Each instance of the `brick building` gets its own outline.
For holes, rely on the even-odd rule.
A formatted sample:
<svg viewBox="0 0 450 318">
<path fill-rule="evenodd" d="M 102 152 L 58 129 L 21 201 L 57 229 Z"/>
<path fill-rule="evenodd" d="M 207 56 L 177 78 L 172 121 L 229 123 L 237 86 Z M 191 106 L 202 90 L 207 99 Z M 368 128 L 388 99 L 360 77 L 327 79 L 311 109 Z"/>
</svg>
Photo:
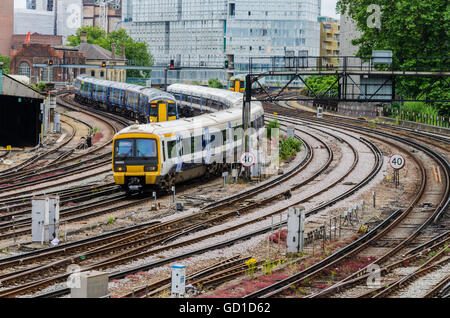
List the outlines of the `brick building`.
<svg viewBox="0 0 450 318">
<path fill-rule="evenodd" d="M 121 55 L 115 54 L 116 50 L 116 44 L 112 43 L 112 52 L 105 49 L 95 44 L 91 44 L 87 43 L 87 36 L 84 31 L 81 35 L 81 42 L 77 49 L 85 54 L 86 60 L 86 64 L 89 65 L 96 66 L 93 68 L 86 68 L 85 73 L 93 77 L 111 81 L 126 82 L 126 70 L 120 66 L 127 66 L 127 61 L 125 55 L 125 50 L 123 46 L 121 49 Z M 114 66 L 118 68 L 96 68 L 102 65 L 103 62 L 106 62 L 108 66 Z"/>
<path fill-rule="evenodd" d="M 0 3 L 0 54 L 5 56 L 9 56 L 11 48 L 11 44 L 12 36 L 14 32 L 14 0 L 1 0 Z"/>
<path fill-rule="evenodd" d="M 46 35 L 37 33 L 33 33 L 30 37 L 30 44 L 48 44 L 52 46 L 59 46 L 63 44 L 63 36 L 59 35 Z M 15 34 L 12 36 L 11 47 L 12 49 L 16 50 L 24 44 L 26 40 L 27 34 Z"/>
<path fill-rule="evenodd" d="M 49 60 L 53 61 L 54 65 L 63 64 L 80 65 L 85 63 L 85 54 L 81 52 L 76 48 L 60 46 L 52 46 L 48 44 L 36 43 L 28 44 L 23 44 L 16 49 L 11 51 L 11 73 L 29 77 L 31 83 L 37 83 L 41 81 L 64 82 L 73 81 L 80 73 L 84 73 L 82 69 L 57 68 L 57 67 L 50 68 L 44 67 L 33 67 L 33 64 L 47 64 Z"/>
</svg>

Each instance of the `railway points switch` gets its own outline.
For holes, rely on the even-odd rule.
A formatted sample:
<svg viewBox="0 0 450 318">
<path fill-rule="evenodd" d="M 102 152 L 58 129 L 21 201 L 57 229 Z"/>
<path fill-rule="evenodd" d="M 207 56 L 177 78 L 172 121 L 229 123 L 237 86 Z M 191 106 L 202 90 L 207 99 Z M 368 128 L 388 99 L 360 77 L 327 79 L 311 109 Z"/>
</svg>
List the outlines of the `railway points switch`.
<svg viewBox="0 0 450 318">
<path fill-rule="evenodd" d="M 59 224 L 59 203 L 60 201 L 59 196 L 40 196 L 32 198 L 32 242 L 48 242 L 52 240 L 57 237 Z"/>
</svg>

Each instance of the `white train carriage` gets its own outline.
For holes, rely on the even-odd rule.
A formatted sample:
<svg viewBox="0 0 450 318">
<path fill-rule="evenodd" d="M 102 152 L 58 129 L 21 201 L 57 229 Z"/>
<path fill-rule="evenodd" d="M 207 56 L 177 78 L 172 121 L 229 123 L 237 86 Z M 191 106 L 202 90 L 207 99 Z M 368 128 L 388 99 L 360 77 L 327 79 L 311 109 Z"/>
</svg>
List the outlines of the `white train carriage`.
<svg viewBox="0 0 450 318">
<path fill-rule="evenodd" d="M 242 94 L 223 90 L 190 85 L 174 84 L 167 89 L 176 97 L 191 96 L 197 100 L 213 100 L 221 105 L 224 110 L 194 117 L 173 121 L 130 126 L 120 131 L 114 138 L 113 161 L 114 181 L 131 191 L 141 190 L 145 188 L 163 188 L 167 190 L 176 183 L 210 174 L 217 174 L 229 168 L 231 163 L 238 162 L 242 147 Z M 252 102 L 251 114 L 252 138 L 256 138 L 257 131 L 264 126 L 263 109 L 260 102 Z"/>
</svg>

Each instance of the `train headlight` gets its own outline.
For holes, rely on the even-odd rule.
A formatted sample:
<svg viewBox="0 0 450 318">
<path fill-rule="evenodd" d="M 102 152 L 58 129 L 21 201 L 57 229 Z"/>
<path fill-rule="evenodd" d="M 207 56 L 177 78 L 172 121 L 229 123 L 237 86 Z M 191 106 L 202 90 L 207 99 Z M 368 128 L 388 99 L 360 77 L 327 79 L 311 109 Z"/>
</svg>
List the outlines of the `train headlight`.
<svg viewBox="0 0 450 318">
<path fill-rule="evenodd" d="M 144 169 L 145 172 L 152 172 L 157 171 L 157 166 L 145 166 Z"/>
<path fill-rule="evenodd" d="M 126 172 L 127 170 L 126 166 L 124 165 L 116 165 L 114 168 L 115 171 L 118 172 Z"/>
</svg>

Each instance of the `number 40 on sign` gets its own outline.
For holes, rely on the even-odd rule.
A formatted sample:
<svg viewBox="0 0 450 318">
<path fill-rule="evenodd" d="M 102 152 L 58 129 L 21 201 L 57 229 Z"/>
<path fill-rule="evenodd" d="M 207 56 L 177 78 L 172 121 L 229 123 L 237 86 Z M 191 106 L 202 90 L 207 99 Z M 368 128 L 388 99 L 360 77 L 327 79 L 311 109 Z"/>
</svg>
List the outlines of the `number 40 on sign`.
<svg viewBox="0 0 450 318">
<path fill-rule="evenodd" d="M 390 166 L 395 170 L 399 170 L 403 168 L 405 164 L 405 160 L 402 155 L 397 154 L 395 154 L 390 157 L 389 162 Z"/>
</svg>

